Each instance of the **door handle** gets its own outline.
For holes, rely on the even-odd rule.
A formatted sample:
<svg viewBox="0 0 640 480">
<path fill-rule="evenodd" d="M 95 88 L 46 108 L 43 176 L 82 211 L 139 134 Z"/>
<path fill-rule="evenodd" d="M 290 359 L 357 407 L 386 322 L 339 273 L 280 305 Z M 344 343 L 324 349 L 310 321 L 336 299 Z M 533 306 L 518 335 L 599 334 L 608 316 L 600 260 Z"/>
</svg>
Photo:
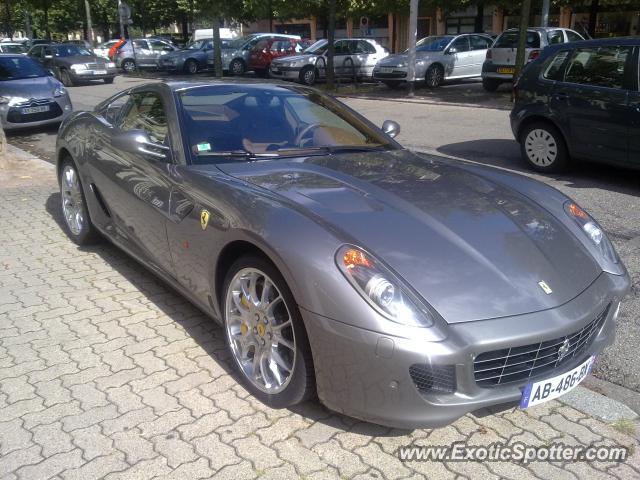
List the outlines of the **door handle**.
<svg viewBox="0 0 640 480">
<path fill-rule="evenodd" d="M 552 98 L 557 99 L 555 100 L 565 101 L 569 99 L 569 94 L 568 94 L 564 92 L 555 92 L 552 94 Z"/>
</svg>

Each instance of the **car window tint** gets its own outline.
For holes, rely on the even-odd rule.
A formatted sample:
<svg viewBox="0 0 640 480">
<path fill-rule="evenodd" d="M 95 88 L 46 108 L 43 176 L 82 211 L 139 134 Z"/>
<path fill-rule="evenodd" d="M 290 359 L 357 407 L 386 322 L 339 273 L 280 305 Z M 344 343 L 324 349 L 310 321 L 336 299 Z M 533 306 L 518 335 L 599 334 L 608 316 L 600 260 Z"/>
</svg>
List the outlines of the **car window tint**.
<svg viewBox="0 0 640 480">
<path fill-rule="evenodd" d="M 569 55 L 570 51 L 565 50 L 559 52 L 549 60 L 547 65 L 543 72 L 543 77 L 550 80 L 562 80 L 563 66 L 566 60 Z"/>
<path fill-rule="evenodd" d="M 160 97 L 156 93 L 150 92 L 132 94 L 128 108 L 120 124 L 121 130 L 133 130 L 142 129 L 147 133 L 152 141 L 159 143 L 164 143 L 167 138 L 168 129 L 165 111 Z"/>
<path fill-rule="evenodd" d="M 622 47 L 615 46 L 611 47 L 589 48 L 576 49 L 569 63 L 565 76 L 566 82 L 614 88 L 622 88 L 624 83 L 625 66 L 627 57 L 631 53 L 632 47 Z"/>
<path fill-rule="evenodd" d="M 568 39 L 569 42 L 580 41 L 584 39 L 580 36 L 580 35 L 575 32 L 571 30 L 567 30 L 564 32 L 566 32 Z"/>
<path fill-rule="evenodd" d="M 346 55 L 350 53 L 349 50 L 349 46 L 347 41 L 339 41 L 335 43 L 334 50 L 335 55 Z"/>
<path fill-rule="evenodd" d="M 485 50 L 490 47 L 491 42 L 492 41 L 488 39 L 477 35 L 472 35 L 474 36 L 469 37 L 471 46 L 471 50 Z"/>
<path fill-rule="evenodd" d="M 549 45 L 564 43 L 564 36 L 562 31 L 560 30 L 552 30 L 554 31 L 549 31 L 547 34 L 547 40 Z"/>
<path fill-rule="evenodd" d="M 454 48 L 458 53 L 462 52 L 466 52 L 470 49 L 469 45 L 469 41 L 468 37 L 464 36 L 466 37 L 460 37 L 455 40 L 452 44 L 450 48 Z"/>
<path fill-rule="evenodd" d="M 172 48 L 169 45 L 161 41 L 153 40 L 149 42 L 153 51 L 161 51 Z"/>
<path fill-rule="evenodd" d="M 497 40 L 493 48 L 517 48 L 519 39 L 519 31 L 507 31 L 500 35 Z M 526 39 L 526 48 L 540 48 L 540 36 L 538 32 L 534 31 L 528 31 Z"/>
<path fill-rule="evenodd" d="M 374 54 L 376 51 L 374 47 L 368 42 L 364 40 L 359 40 L 356 45 L 356 49 L 355 53 L 360 54 Z"/>
</svg>

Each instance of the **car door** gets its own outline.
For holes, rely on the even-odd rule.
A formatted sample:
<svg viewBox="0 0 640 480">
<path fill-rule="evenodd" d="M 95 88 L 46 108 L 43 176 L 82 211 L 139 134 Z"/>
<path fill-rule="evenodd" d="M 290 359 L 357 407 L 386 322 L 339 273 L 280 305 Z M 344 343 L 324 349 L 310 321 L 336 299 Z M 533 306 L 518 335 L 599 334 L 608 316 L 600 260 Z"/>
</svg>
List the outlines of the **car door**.
<svg viewBox="0 0 640 480">
<path fill-rule="evenodd" d="M 354 41 L 342 39 L 335 42 L 334 51 L 334 72 L 338 75 L 352 74 L 354 66 L 351 56 L 351 46 Z"/>
<path fill-rule="evenodd" d="M 470 56 L 471 63 L 469 69 L 469 75 L 480 76 L 482 72 L 482 68 L 486 55 L 487 50 L 491 45 L 492 41 L 490 38 L 479 35 L 469 35 L 470 47 Z"/>
<path fill-rule="evenodd" d="M 166 221 L 170 215 L 170 195 L 171 189 L 170 174 L 172 167 L 168 147 L 172 144 L 168 127 L 165 101 L 158 91 L 152 89 L 133 92 L 111 125 L 107 120 L 92 137 L 97 161 L 89 163 L 92 178 L 117 230 L 115 234 L 129 243 L 149 261 L 165 272 L 173 274 L 173 267 L 166 234 Z M 139 144 L 130 140 L 136 132 L 145 132 L 149 144 Z"/>
<path fill-rule="evenodd" d="M 148 40 L 149 46 L 152 53 L 152 59 L 154 64 L 157 64 L 162 56 L 174 51 L 174 48 L 169 44 L 165 42 L 158 40 Z"/>
<path fill-rule="evenodd" d="M 376 49 L 371 43 L 365 40 L 357 40 L 354 45 L 355 49 L 353 56 L 355 65 L 357 69 L 357 75 L 361 77 L 366 76 L 371 77 L 373 74 L 373 70 L 379 58 L 378 57 Z"/>
<path fill-rule="evenodd" d="M 640 74 L 640 68 L 639 63 L 640 51 L 640 47 L 635 47 L 633 56 L 630 65 L 630 71 L 629 78 L 630 82 L 629 93 L 629 143 L 628 162 L 632 167 L 640 167 Z"/>
<path fill-rule="evenodd" d="M 447 77 L 458 77 L 471 75 L 472 69 L 473 55 L 470 49 L 469 37 L 466 35 L 458 37 L 452 41 L 445 52 L 445 54 L 452 57 L 452 68 L 451 73 L 447 72 Z"/>
<path fill-rule="evenodd" d="M 608 46 L 578 48 L 573 50 L 567 63 L 563 80 L 555 85 L 550 104 L 552 111 L 569 126 L 569 141 L 572 153 L 575 157 L 596 160 L 606 160 L 622 164 L 627 161 L 629 137 L 629 96 L 632 55 L 632 46 Z"/>
<path fill-rule="evenodd" d="M 133 48 L 133 53 L 135 61 L 138 66 L 151 66 L 156 64 L 156 62 L 147 40 L 135 40 L 132 42 Z"/>
</svg>

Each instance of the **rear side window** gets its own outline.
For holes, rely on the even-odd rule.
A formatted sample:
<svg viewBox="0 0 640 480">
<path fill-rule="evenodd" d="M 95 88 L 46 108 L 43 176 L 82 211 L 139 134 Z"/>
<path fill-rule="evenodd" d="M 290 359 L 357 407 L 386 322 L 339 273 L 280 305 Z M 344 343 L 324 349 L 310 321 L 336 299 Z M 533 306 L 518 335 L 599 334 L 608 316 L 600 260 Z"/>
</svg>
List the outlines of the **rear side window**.
<svg viewBox="0 0 640 480">
<path fill-rule="evenodd" d="M 517 48 L 519 39 L 519 31 L 508 31 L 500 35 L 495 44 L 492 48 Z M 538 32 L 533 31 L 528 31 L 526 41 L 526 48 L 540 48 L 540 37 Z"/>
<path fill-rule="evenodd" d="M 471 50 L 484 50 L 488 49 L 491 45 L 491 40 L 481 36 L 473 35 L 469 37 L 470 40 Z"/>
<path fill-rule="evenodd" d="M 566 60 L 569 55 L 570 51 L 565 50 L 557 53 L 555 56 L 551 58 L 543 72 L 543 77 L 550 80 L 556 80 L 561 81 L 563 72 L 563 66 Z"/>
<path fill-rule="evenodd" d="M 569 42 L 579 41 L 584 40 L 579 34 L 571 30 L 566 30 L 567 37 Z"/>
<path fill-rule="evenodd" d="M 564 43 L 564 36 L 562 31 L 560 30 L 559 30 L 548 31 L 547 36 L 548 44 L 551 45 L 562 43 Z"/>
<path fill-rule="evenodd" d="M 612 46 L 614 47 L 607 47 L 576 49 L 569 62 L 565 76 L 565 82 L 613 88 L 623 88 L 624 82 L 626 61 L 631 52 L 631 47 Z"/>
</svg>

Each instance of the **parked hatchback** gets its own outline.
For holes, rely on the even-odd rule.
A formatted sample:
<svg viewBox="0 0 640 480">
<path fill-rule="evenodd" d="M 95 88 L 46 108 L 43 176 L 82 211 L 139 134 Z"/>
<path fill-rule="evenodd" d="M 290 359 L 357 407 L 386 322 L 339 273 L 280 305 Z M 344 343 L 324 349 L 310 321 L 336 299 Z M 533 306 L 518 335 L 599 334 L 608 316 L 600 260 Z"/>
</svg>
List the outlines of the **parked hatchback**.
<svg viewBox="0 0 640 480">
<path fill-rule="evenodd" d="M 257 43 L 263 40 L 277 39 L 284 40 L 290 39 L 297 40 L 302 38 L 298 35 L 279 34 L 269 33 L 256 33 L 235 39 L 230 42 L 223 48 L 222 55 L 223 70 L 228 72 L 233 75 L 241 75 L 248 71 L 249 65 L 250 53 Z"/>
<path fill-rule="evenodd" d="M 335 41 L 334 50 L 334 70 L 336 74 L 360 79 L 365 78 L 372 78 L 374 68 L 378 61 L 387 56 L 389 52 L 375 40 L 366 38 L 340 39 Z M 272 62 L 270 72 L 272 77 L 292 80 L 296 80 L 307 85 L 313 85 L 317 79 L 326 77 L 328 40 L 319 40 L 299 55 L 277 59 Z"/>
<path fill-rule="evenodd" d="M 640 99 L 638 69 L 638 52 L 640 48 L 640 38 L 613 39 L 591 40 L 556 46 L 546 49 L 537 60 L 526 67 L 514 88 L 515 102 L 511 115 L 511 124 L 515 137 L 520 143 L 523 158 L 537 171 L 554 172 L 568 168 L 570 159 L 589 160 L 627 166 L 640 167 Z"/>
<path fill-rule="evenodd" d="M 516 58 L 519 39 L 519 29 L 510 29 L 500 34 L 486 54 L 486 59 L 482 68 L 483 87 L 488 91 L 495 91 L 501 83 L 512 82 L 515 71 Z M 531 61 L 538 57 L 545 47 L 552 45 L 584 40 L 580 34 L 570 29 L 541 27 L 527 29 L 525 61 Z"/>
<path fill-rule="evenodd" d="M 493 41 L 490 36 L 481 34 L 465 34 L 456 36 L 452 35 L 432 36 L 421 39 L 416 45 L 416 59 L 415 72 L 417 80 L 424 80 L 427 86 L 433 88 L 439 86 L 444 80 L 480 77 L 482 70 L 482 65 L 485 59 L 487 50 L 491 45 Z M 379 61 L 373 71 L 374 79 L 382 82 L 391 88 L 395 87 L 406 80 L 408 68 L 408 54 L 406 50 L 403 54 L 391 55 Z"/>
<path fill-rule="evenodd" d="M 128 41 L 119 47 L 114 59 L 117 67 L 122 69 L 126 72 L 131 72 L 138 68 L 158 68 L 161 57 L 177 50 L 173 45 L 162 40 L 154 39 L 136 39 Z"/>
</svg>

